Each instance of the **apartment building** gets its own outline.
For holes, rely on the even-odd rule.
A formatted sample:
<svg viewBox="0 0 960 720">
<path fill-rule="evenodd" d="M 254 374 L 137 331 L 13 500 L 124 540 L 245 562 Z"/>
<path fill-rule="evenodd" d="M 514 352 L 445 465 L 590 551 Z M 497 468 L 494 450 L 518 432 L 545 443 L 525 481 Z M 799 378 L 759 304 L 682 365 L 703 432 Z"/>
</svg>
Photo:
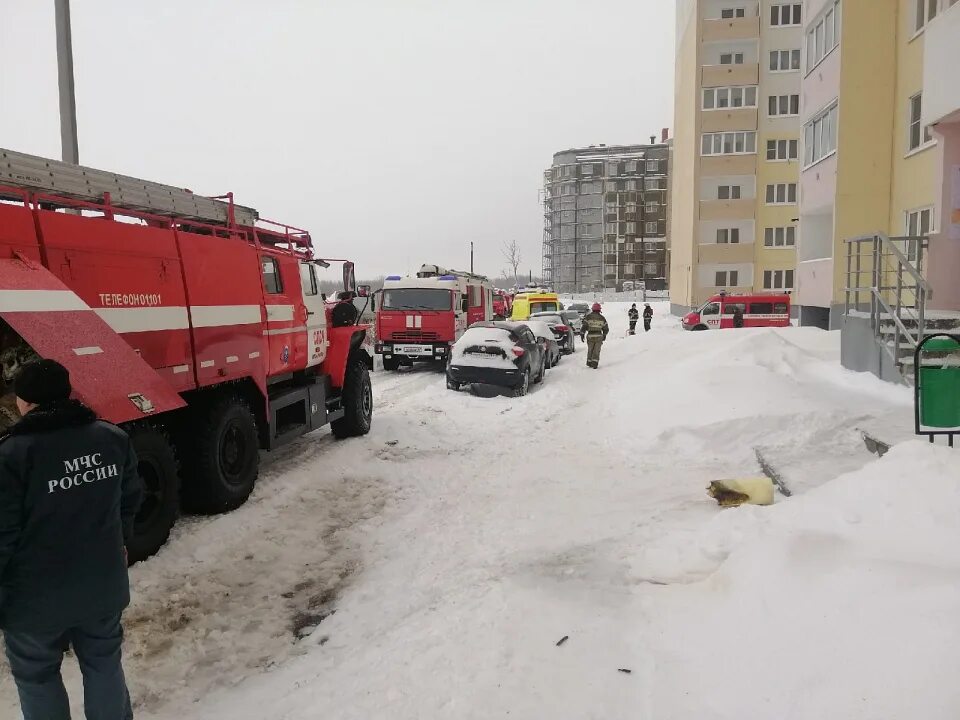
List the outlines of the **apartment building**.
<svg viewBox="0 0 960 720">
<path fill-rule="evenodd" d="M 674 312 L 685 312 L 721 290 L 735 292 L 795 289 L 801 133 L 800 97 L 804 12 L 802 3 L 765 0 L 678 0 L 675 124 L 671 211 L 671 300 Z"/>
<path fill-rule="evenodd" d="M 804 134 L 800 197 L 797 296 L 802 324 L 834 329 L 840 325 L 848 280 L 846 240 L 873 233 L 913 240 L 904 247 L 910 256 L 920 238 L 929 238 L 930 254 L 927 271 L 932 279 L 952 264 L 944 261 L 955 252 L 944 232 L 950 225 L 951 191 L 950 168 L 960 164 L 957 128 L 960 88 L 955 69 L 960 58 L 960 9 L 958 0 L 806 0 L 801 100 Z M 956 294 L 945 279 L 931 296 L 932 307 L 955 305 Z M 954 278 L 960 267 L 951 265 Z"/>
<path fill-rule="evenodd" d="M 552 166 L 544 171 L 543 205 L 544 223 L 542 273 L 545 282 L 561 293 L 585 292 L 608 289 L 622 290 L 625 282 L 643 282 L 648 290 L 666 289 L 668 248 L 668 180 L 670 147 L 664 130 L 661 143 L 621 146 L 600 145 L 567 150 L 554 154 Z"/>
</svg>

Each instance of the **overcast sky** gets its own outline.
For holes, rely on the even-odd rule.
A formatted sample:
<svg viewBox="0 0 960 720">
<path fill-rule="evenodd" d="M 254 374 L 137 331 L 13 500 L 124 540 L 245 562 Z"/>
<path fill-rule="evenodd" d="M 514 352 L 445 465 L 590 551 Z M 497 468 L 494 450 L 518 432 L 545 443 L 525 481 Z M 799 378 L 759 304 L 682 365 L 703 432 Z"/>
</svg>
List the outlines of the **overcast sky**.
<svg viewBox="0 0 960 720">
<path fill-rule="evenodd" d="M 543 217 L 537 194 L 554 152 L 574 146 L 642 142 L 673 122 L 673 0 L 161 0 L 72 0 L 80 163 L 186 187 L 206 195 L 234 190 L 238 202 L 258 208 L 262 216 L 310 229 L 320 256 L 355 258 L 360 276 L 409 272 L 424 262 L 467 268 L 470 240 L 476 243 L 476 269 L 495 276 L 506 266 L 499 247 L 515 237 L 523 247 L 523 268 L 539 273 Z M 0 0 L 0 147 L 60 157 L 53 0 Z"/>
</svg>

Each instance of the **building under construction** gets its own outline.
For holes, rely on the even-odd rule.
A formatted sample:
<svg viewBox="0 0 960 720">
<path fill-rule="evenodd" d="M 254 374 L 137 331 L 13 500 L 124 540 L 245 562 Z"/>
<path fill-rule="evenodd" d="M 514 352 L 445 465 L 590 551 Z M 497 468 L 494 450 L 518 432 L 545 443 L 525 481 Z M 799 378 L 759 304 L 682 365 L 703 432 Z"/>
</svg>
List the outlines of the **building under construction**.
<svg viewBox="0 0 960 720">
<path fill-rule="evenodd" d="M 610 146 L 601 145 L 563 151 L 554 154 L 552 166 L 544 172 L 543 206 L 544 210 L 543 281 L 561 293 L 588 292 L 636 287 L 642 282 L 647 290 L 662 290 L 666 288 L 669 264 L 668 201 L 670 147 L 664 130 L 661 143 L 646 145 Z"/>
</svg>

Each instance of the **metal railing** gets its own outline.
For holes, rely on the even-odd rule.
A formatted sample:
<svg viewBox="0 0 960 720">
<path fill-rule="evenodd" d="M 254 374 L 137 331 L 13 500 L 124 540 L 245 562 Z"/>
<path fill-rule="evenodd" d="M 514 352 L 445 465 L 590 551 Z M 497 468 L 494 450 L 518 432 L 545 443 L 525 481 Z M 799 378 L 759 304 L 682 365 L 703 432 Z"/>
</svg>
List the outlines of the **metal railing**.
<svg viewBox="0 0 960 720">
<path fill-rule="evenodd" d="M 886 350 L 897 365 L 901 367 L 904 358 L 911 355 L 925 336 L 926 302 L 931 294 L 931 287 L 922 274 L 929 245 L 928 237 L 922 236 L 890 238 L 883 233 L 847 239 L 845 314 L 869 313 L 870 321 L 877 343 Z"/>
</svg>

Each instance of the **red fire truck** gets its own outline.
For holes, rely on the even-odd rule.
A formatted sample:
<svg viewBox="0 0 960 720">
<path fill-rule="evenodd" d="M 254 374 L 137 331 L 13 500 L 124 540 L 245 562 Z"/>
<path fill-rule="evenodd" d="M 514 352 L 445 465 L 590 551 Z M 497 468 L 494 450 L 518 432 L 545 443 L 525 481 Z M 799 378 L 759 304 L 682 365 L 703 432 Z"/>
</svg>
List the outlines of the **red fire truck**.
<svg viewBox="0 0 960 720">
<path fill-rule="evenodd" d="M 493 310 L 495 318 L 506 319 L 510 317 L 512 310 L 513 295 L 503 290 L 498 289 L 494 291 L 493 304 Z"/>
<path fill-rule="evenodd" d="M 682 317 L 682 327 L 686 330 L 731 329 L 739 327 L 786 327 L 790 325 L 790 293 L 729 294 L 722 292 L 713 296 L 698 309 Z"/>
<path fill-rule="evenodd" d="M 397 275 L 386 276 L 377 312 L 375 352 L 383 355 L 384 369 L 395 370 L 401 365 L 412 365 L 415 361 L 447 360 L 449 348 L 473 322 L 493 319 L 493 286 L 487 277 L 426 264 L 413 276 L 402 277 Z"/>
<path fill-rule="evenodd" d="M 372 421 L 371 356 L 362 348 L 367 327 L 357 324 L 358 313 L 350 302 L 326 306 L 318 289 L 317 268 L 330 264 L 314 256 L 308 232 L 260 218 L 256 210 L 234 204 L 232 195 L 211 199 L 183 189 L 0 149 L 0 355 L 3 359 L 2 414 L 11 422 L 10 382 L 19 365 L 37 355 L 58 360 L 69 369 L 76 396 L 104 418 L 124 427 L 133 439 L 146 491 L 129 555 L 135 560 L 151 555 L 166 541 L 180 508 L 209 513 L 233 509 L 246 501 L 258 477 L 259 449 L 274 449 L 329 422 L 336 438 L 366 434 Z M 343 262 L 344 292 L 354 291 L 353 263 Z"/>
</svg>

